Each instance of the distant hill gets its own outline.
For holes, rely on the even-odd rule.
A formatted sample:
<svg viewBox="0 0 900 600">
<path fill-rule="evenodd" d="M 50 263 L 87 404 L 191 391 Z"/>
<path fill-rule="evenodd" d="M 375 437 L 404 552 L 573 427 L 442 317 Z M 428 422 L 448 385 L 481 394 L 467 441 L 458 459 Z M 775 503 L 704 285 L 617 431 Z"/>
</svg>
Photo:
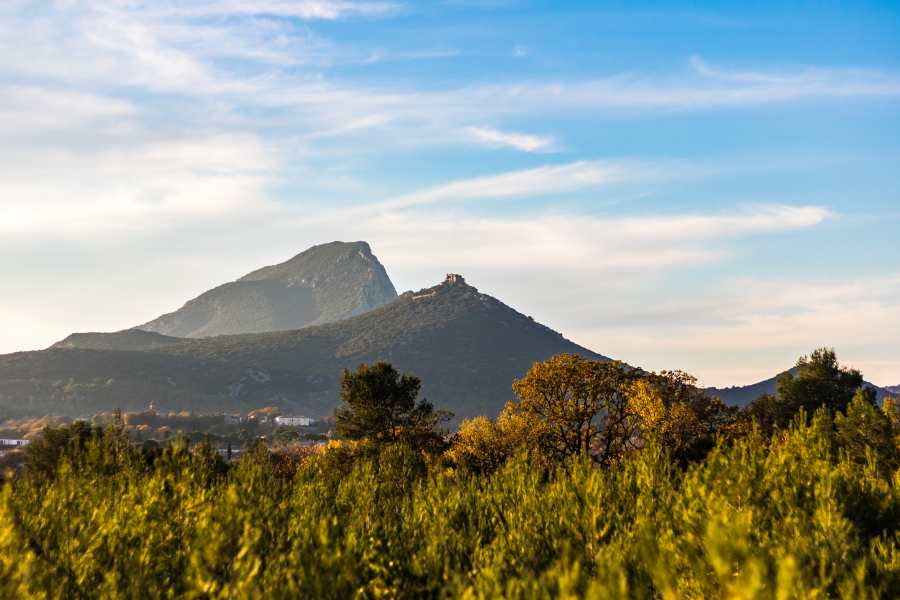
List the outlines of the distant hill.
<svg viewBox="0 0 900 600">
<path fill-rule="evenodd" d="M 900 385 L 896 385 L 894 386 L 888 386 L 883 388 L 885 392 L 891 395 L 900 395 Z"/>
<path fill-rule="evenodd" d="M 735 406 L 745 406 L 766 393 L 775 394 L 777 385 L 777 380 L 780 375 L 756 383 L 743 386 L 735 386 L 724 388 L 709 387 L 705 390 L 708 395 L 713 396 L 718 396 L 724 403 Z"/>
<path fill-rule="evenodd" d="M 744 386 L 737 386 L 725 388 L 718 388 L 712 387 L 705 390 L 708 395 L 713 396 L 718 396 L 724 403 L 736 406 L 745 406 L 766 393 L 775 395 L 776 391 L 779 374 L 774 377 L 752 384 Z M 871 387 L 875 388 L 879 399 L 890 393 L 889 388 L 881 388 L 872 384 L 866 383 Z M 790 368 L 789 373 L 795 370 Z"/>
<path fill-rule="evenodd" d="M 76 348 L 100 350 L 152 350 L 185 341 L 185 339 L 137 329 L 130 329 L 111 333 L 101 333 L 95 332 L 71 334 L 63 340 L 50 347 L 57 349 L 72 349 Z"/>
<path fill-rule="evenodd" d="M 189 301 L 181 308 L 142 325 L 138 329 L 168 336 L 195 338 L 219 335 L 289 330 L 341 320 L 381 306 L 397 297 L 396 291 L 384 268 L 365 242 L 333 242 L 312 247 L 284 263 L 259 269 L 235 281 L 218 286 Z"/>
<path fill-rule="evenodd" d="M 126 410 L 144 409 L 152 400 L 160 409 L 206 411 L 246 410 L 267 405 L 280 405 L 287 411 L 318 417 L 330 415 L 337 404 L 341 370 L 381 359 L 423 379 L 423 395 L 439 406 L 453 411 L 459 417 L 498 413 L 505 401 L 512 398 L 510 384 L 535 362 L 566 351 L 598 359 L 606 358 L 565 339 L 562 335 L 469 286 L 461 276 L 450 276 L 436 287 L 406 293 L 382 307 L 342 321 L 290 331 L 223 336 L 167 343 L 134 351 L 56 347 L 48 350 L 0 356 L 0 410 L 8 416 L 55 414 L 79 415 L 120 407 Z"/>
</svg>

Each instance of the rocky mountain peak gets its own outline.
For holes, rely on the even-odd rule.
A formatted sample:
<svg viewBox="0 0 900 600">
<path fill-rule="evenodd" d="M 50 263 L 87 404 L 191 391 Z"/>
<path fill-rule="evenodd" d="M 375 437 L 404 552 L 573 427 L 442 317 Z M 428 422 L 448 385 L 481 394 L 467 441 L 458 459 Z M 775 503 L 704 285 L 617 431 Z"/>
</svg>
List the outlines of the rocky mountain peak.
<svg viewBox="0 0 900 600">
<path fill-rule="evenodd" d="M 324 324 L 360 314 L 396 299 L 397 293 L 384 268 L 364 241 L 350 242 L 336 241 L 314 246 L 284 262 L 260 268 L 234 281 L 219 286 L 187 302 L 182 308 L 138 327 L 143 330 L 177 337 L 204 337 L 227 334 L 253 333 L 297 329 L 310 325 Z"/>
</svg>

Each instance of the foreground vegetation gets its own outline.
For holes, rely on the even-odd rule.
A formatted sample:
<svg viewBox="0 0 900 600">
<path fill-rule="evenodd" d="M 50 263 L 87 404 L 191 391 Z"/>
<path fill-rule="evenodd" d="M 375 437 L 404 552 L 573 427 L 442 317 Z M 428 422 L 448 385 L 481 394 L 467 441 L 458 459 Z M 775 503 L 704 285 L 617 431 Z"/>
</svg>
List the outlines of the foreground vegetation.
<svg viewBox="0 0 900 600">
<path fill-rule="evenodd" d="M 516 384 L 517 398 L 498 419 L 469 420 L 449 443 L 438 444 L 441 416 L 425 402 L 414 403 L 416 384 L 384 365 L 346 374 L 339 423 L 347 440 L 312 449 L 273 452 L 261 446 L 231 466 L 204 445 L 189 448 L 183 441 L 151 452 L 132 445 L 121 425 L 89 431 L 52 447 L 35 443 L 27 470 L 0 495 L 0 597 L 379 598 L 406 597 L 521 598 L 568 597 L 691 598 L 898 597 L 900 593 L 900 485 L 894 404 L 879 408 L 828 355 L 818 354 L 772 397 L 739 414 L 693 392 L 689 380 L 678 374 L 646 375 L 563 356 L 538 366 Z M 805 389 L 831 395 L 810 416 Z"/>
</svg>

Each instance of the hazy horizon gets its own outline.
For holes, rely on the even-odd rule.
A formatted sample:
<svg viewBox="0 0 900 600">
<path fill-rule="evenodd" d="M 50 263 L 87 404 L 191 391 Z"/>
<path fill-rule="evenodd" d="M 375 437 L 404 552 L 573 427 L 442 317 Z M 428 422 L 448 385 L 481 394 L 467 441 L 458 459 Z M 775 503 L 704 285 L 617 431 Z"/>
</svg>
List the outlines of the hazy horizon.
<svg viewBox="0 0 900 600">
<path fill-rule="evenodd" d="M 716 386 L 747 384 L 770 377 L 816 347 L 829 346 L 876 385 L 900 385 L 900 197 L 900 10 L 888 2 L 789 11 L 774 4 L 629 10 L 585 2 L 268 0 L 264 2 L 100 0 L 14 1 L 0 8 L 0 123 L 0 252 L 2 353 L 44 348 L 75 331 L 114 331 L 146 322 L 213 287 L 331 240 L 368 241 L 399 292 L 433 286 L 449 272 L 598 353 L 651 369 L 683 369 Z"/>
</svg>

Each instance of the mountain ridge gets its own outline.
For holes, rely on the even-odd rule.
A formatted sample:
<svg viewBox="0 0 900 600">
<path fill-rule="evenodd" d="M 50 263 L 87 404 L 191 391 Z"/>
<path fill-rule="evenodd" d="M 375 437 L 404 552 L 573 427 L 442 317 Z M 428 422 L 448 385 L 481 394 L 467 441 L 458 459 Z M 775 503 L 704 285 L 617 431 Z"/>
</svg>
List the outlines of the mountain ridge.
<svg viewBox="0 0 900 600">
<path fill-rule="evenodd" d="M 23 407 L 20 413 L 82 415 L 93 410 L 142 410 L 151 402 L 164 409 L 216 412 L 249 410 L 269 404 L 317 418 L 329 416 L 338 402 L 341 372 L 363 362 L 388 361 L 400 370 L 422 378 L 424 397 L 462 417 L 497 413 L 512 396 L 511 381 L 524 375 L 533 363 L 566 351 L 597 359 L 609 359 L 566 339 L 559 333 L 467 284 L 462 276 L 450 275 L 441 284 L 415 292 L 407 292 L 388 304 L 345 320 L 288 331 L 228 335 L 179 341 L 145 350 L 117 350 L 58 347 L 43 351 L 0 356 L 0 411 Z"/>
</svg>

